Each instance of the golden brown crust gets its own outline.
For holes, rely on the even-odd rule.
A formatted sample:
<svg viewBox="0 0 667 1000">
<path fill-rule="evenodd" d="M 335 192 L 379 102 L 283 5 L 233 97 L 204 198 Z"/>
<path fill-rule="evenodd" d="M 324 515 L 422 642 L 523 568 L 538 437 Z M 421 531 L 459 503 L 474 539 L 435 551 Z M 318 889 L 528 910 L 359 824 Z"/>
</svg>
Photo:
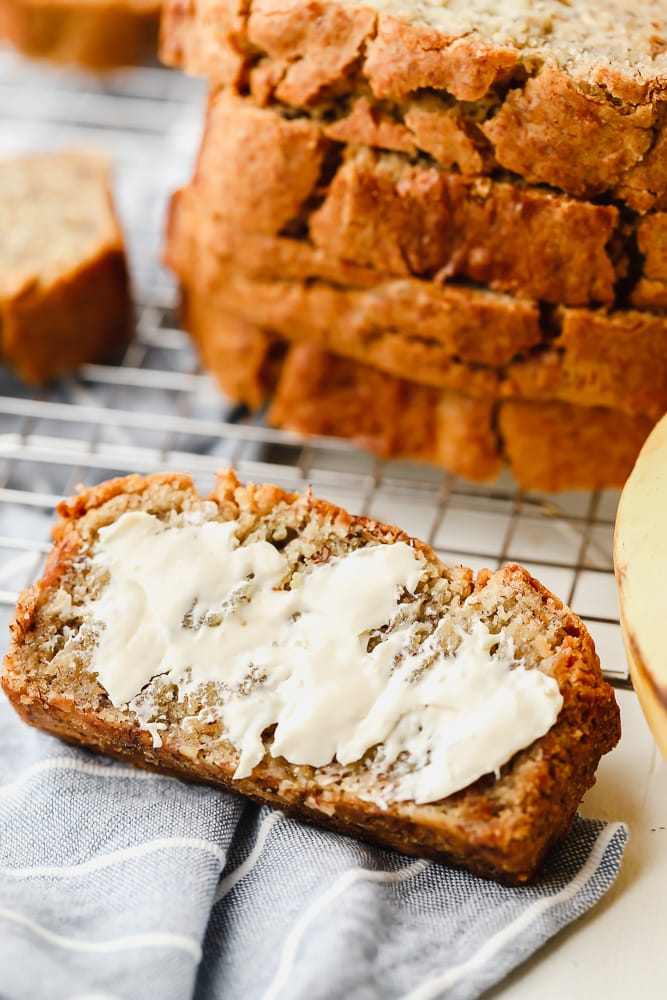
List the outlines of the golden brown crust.
<svg viewBox="0 0 667 1000">
<path fill-rule="evenodd" d="M 5 38 L 28 56 L 47 58 L 58 63 L 73 63 L 95 70 L 108 70 L 118 66 L 134 65 L 150 57 L 154 57 L 157 50 L 160 0 L 97 0 L 91 3 L 78 0 L 0 0 L 0 37 Z"/>
<path fill-rule="evenodd" d="M 77 272 L 65 276 L 49 288 L 33 287 L 17 297 L 0 304 L 1 329 L 0 350 L 3 359 L 24 381 L 38 383 L 72 370 L 85 362 L 114 360 L 128 341 L 131 333 L 127 269 L 124 251 L 104 249 L 97 259 L 84 262 Z"/>
<path fill-rule="evenodd" d="M 86 218 L 78 217 L 75 210 L 70 233 L 67 219 L 60 221 L 60 207 L 53 204 L 55 217 L 64 228 L 62 238 L 70 245 L 70 253 L 61 263 L 45 262 L 40 250 L 40 227 L 46 223 L 39 211 L 47 213 L 54 199 L 62 196 L 62 191 L 54 189 L 49 203 L 45 197 L 40 198 L 37 212 L 32 204 L 17 205 L 11 188 L 4 195 L 10 201 L 15 225 L 23 230 L 16 242 L 23 249 L 19 261 L 13 261 L 11 251 L 5 254 L 0 273 L 0 356 L 27 382 L 41 382 L 71 370 L 85 362 L 105 361 L 117 357 L 130 338 L 132 314 L 124 242 L 112 203 L 108 165 L 98 157 L 80 153 L 26 157 L 3 166 L 6 171 L 13 169 L 33 180 L 35 191 L 39 190 L 45 174 L 56 170 L 64 181 L 65 195 L 75 197 L 82 183 L 95 190 L 95 199 L 89 199 Z M 34 259 L 26 260 L 25 245 L 34 240 Z M 48 237 L 57 240 L 59 234 L 52 225 Z M 71 246 L 76 246 L 78 254 L 71 252 Z M 4 194 L 0 182 L 0 202 Z"/>
<path fill-rule="evenodd" d="M 223 94 L 209 101 L 205 132 L 215 140 L 201 143 L 193 182 L 212 213 L 223 211 L 230 225 L 243 231 L 270 235 L 280 232 L 290 221 L 298 217 L 317 185 L 327 145 L 319 126 L 303 118 L 287 120 L 246 103 L 239 104 Z"/>
<path fill-rule="evenodd" d="M 293 281 L 257 281 L 230 267 L 220 267 L 217 283 L 210 285 L 183 274 L 180 281 L 192 306 L 184 312 L 184 322 L 206 356 L 212 354 L 216 314 L 225 313 L 291 340 L 305 341 L 401 375 L 408 368 L 414 381 L 429 385 L 468 388 L 478 394 L 497 395 L 499 372 L 469 365 L 500 364 L 540 343 L 536 308 L 529 303 L 516 302 L 516 309 L 503 311 L 502 305 L 481 293 L 468 296 L 465 289 L 443 289 L 439 286 L 400 280 L 381 281 L 374 290 L 341 289 L 319 280 Z M 492 329 L 499 339 L 487 334 Z"/>
<path fill-rule="evenodd" d="M 494 147 L 497 163 L 534 183 L 546 183 L 581 197 L 591 197 L 614 188 L 631 168 L 642 161 L 652 143 L 656 112 L 650 105 L 626 106 L 610 102 L 602 92 L 583 92 L 564 73 L 546 66 L 538 75 L 528 80 L 523 88 L 511 90 L 496 113 L 482 126 L 482 130 Z"/>
<path fill-rule="evenodd" d="M 290 349 L 269 413 L 271 423 L 309 435 L 332 435 L 347 438 L 385 457 L 407 457 L 436 465 L 469 479 L 483 481 L 496 477 L 504 461 L 522 488 L 552 492 L 573 489 L 594 489 L 622 486 L 653 423 L 650 419 L 604 408 L 584 407 L 557 401 L 504 400 L 494 406 L 491 400 L 473 399 L 450 390 L 429 390 L 318 351 L 304 344 Z M 402 413 L 400 423 L 391 417 L 396 412 Z"/>
<path fill-rule="evenodd" d="M 248 7 L 245 44 L 266 54 L 275 65 L 275 95 L 279 100 L 296 107 L 308 104 L 324 93 L 329 93 L 353 74 L 366 40 L 373 29 L 375 14 L 366 8 L 342 5 L 328 0 L 314 0 L 307 4 L 281 4 L 271 0 L 259 0 Z"/>
<path fill-rule="evenodd" d="M 663 342 L 667 328 L 667 317 L 639 311 L 615 311 L 576 309 L 561 309 L 559 313 L 559 329 L 550 349 L 512 364 L 507 368 L 501 390 L 503 395 L 534 399 L 557 399 L 587 405 L 605 407 L 657 420 L 667 407 L 667 357 L 658 345 Z"/>
<path fill-rule="evenodd" d="M 388 14 L 379 14 L 374 37 L 368 42 L 364 64 L 364 72 L 374 94 L 379 98 L 390 98 L 400 100 L 419 90 L 444 91 L 463 101 L 477 101 L 484 97 L 519 65 L 519 54 L 513 46 L 494 47 L 475 34 L 452 37 L 441 31 L 417 24 L 409 24 Z"/>
<path fill-rule="evenodd" d="M 625 202 L 637 212 L 644 213 L 654 210 L 667 210 L 667 106 L 664 99 L 657 109 L 655 125 L 652 130 L 650 146 L 642 159 L 626 171 L 618 180 L 613 190 L 614 196 Z"/>
<path fill-rule="evenodd" d="M 230 314 L 222 325 L 204 297 L 182 287 L 181 292 L 181 324 L 192 335 L 204 367 L 212 373 L 221 389 L 230 400 L 241 403 L 253 410 L 261 408 L 276 384 L 286 347 L 282 339 Z"/>
<path fill-rule="evenodd" d="M 482 148 L 489 139 L 486 171 L 502 165 L 535 182 L 554 185 L 573 195 L 590 197 L 610 191 L 640 212 L 663 206 L 667 193 L 667 167 L 658 147 L 667 140 L 662 108 L 667 92 L 666 76 L 659 62 L 660 36 L 645 40 L 659 60 L 640 71 L 604 56 L 587 69 L 561 65 L 544 53 L 534 56 L 512 45 L 490 43 L 474 30 L 449 33 L 356 5 L 322 1 L 307 5 L 275 0 L 256 0 L 244 6 L 237 0 L 167 0 L 162 29 L 162 55 L 166 62 L 206 76 L 214 84 L 244 89 L 249 82 L 252 97 L 265 104 L 273 100 L 299 108 L 324 107 L 329 101 L 369 94 L 377 113 L 388 99 L 395 103 L 398 123 L 408 125 L 399 106 L 426 93 L 450 105 L 453 100 L 480 104 L 475 145 Z M 445 161 L 451 159 L 444 134 L 440 146 Z M 417 140 L 416 147 L 431 152 Z"/>
<path fill-rule="evenodd" d="M 351 152 L 332 180 L 323 203 L 309 219 L 309 234 L 315 244 L 331 256 L 371 267 L 383 274 L 464 276 L 495 289 L 530 298 L 574 305 L 613 301 L 616 272 L 607 247 L 619 219 L 615 207 L 598 206 L 505 182 L 467 178 L 425 165 L 411 166 L 396 156 L 361 150 Z"/>
<path fill-rule="evenodd" d="M 76 688 L 62 689 L 53 680 L 47 657 L 40 657 L 40 632 L 50 613 L 50 602 L 59 587 L 70 588 L 83 574 L 72 563 L 90 548 L 100 526 L 115 519 L 126 509 L 169 510 L 200 503 L 189 477 L 161 475 L 116 480 L 87 491 L 61 507 L 61 522 L 55 533 L 59 541 L 49 561 L 50 572 L 19 600 L 10 650 L 3 667 L 2 686 L 23 720 L 55 734 L 139 765 L 196 781 L 204 781 L 285 809 L 290 814 L 407 852 L 465 866 L 482 875 L 517 884 L 531 877 L 553 842 L 566 833 L 581 796 L 592 783 L 600 755 L 611 749 L 620 736 L 619 715 L 611 688 L 603 681 L 591 639 L 581 621 L 520 567 L 510 564 L 494 574 L 484 570 L 475 582 L 469 569 L 446 570 L 424 543 L 414 543 L 434 569 L 446 578 L 454 607 L 467 597 L 471 615 L 500 615 L 503 621 L 517 614 L 518 640 L 538 669 L 542 661 L 558 683 L 565 703 L 552 730 L 505 765 L 499 778 L 488 775 L 447 799 L 420 807 L 408 801 L 387 807 L 364 801 L 344 785 L 320 779 L 317 770 L 266 755 L 247 780 L 233 781 L 237 753 L 223 738 L 201 731 L 195 753 L 176 720 L 162 732 L 162 746 L 156 749 L 129 709 L 113 707 L 91 675 Z M 342 539 L 355 534 L 374 543 L 409 539 L 398 529 L 352 515 L 317 498 L 288 494 L 274 486 L 240 487 L 233 473 L 223 473 L 209 498 L 218 504 L 223 518 L 277 518 L 277 511 L 294 511 L 297 525 L 313 521 Z"/>
</svg>

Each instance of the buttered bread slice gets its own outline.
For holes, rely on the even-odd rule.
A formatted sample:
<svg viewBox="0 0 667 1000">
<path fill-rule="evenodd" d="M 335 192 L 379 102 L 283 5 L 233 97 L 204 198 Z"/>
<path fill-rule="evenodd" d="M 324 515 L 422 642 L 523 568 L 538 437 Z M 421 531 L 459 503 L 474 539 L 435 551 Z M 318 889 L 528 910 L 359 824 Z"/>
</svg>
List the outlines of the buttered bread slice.
<svg viewBox="0 0 667 1000">
<path fill-rule="evenodd" d="M 593 644 L 582 622 L 519 566 L 509 565 L 494 573 L 444 566 L 428 547 L 392 527 L 352 515 L 313 496 L 290 494 L 270 485 L 242 487 L 230 471 L 219 476 L 212 494 L 203 499 L 186 475 L 131 476 L 101 484 L 60 505 L 54 547 L 41 580 L 20 597 L 2 677 L 3 688 L 24 720 L 59 736 L 143 766 L 234 790 L 308 820 L 412 854 L 423 855 L 514 884 L 532 877 L 550 846 L 566 833 L 582 795 L 592 783 L 599 760 L 619 739 L 619 714 L 611 688 L 603 680 Z"/>
</svg>

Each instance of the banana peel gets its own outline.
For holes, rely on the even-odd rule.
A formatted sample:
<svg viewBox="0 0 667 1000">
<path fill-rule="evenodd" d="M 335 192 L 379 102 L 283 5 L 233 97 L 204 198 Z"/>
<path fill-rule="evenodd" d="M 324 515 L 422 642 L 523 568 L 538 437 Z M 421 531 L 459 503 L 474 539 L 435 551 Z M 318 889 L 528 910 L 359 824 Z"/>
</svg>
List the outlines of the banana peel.
<svg viewBox="0 0 667 1000">
<path fill-rule="evenodd" d="M 667 414 L 656 426 L 647 439 L 623 490 L 616 516 L 614 543 L 614 563 L 624 644 L 632 680 L 642 708 L 660 750 L 667 761 Z"/>
</svg>

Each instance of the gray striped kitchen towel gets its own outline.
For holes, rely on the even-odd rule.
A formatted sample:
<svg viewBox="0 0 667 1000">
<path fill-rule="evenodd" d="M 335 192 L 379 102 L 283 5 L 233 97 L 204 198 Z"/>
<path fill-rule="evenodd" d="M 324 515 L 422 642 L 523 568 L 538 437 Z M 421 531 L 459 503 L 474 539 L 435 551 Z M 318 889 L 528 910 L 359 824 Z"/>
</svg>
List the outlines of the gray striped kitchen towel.
<svg viewBox="0 0 667 1000">
<path fill-rule="evenodd" d="M 72 747 L 23 725 L 0 695 L 0 999 L 5 1000 L 255 1000 L 375 1000 L 475 997 L 501 978 L 565 925 L 585 912 L 609 888 L 619 869 L 627 834 L 624 826 L 578 818 L 568 839 L 553 855 L 540 882 L 513 890 L 431 863 L 410 859 L 291 821 L 280 813 L 254 807 L 224 793 L 149 774 Z"/>
</svg>

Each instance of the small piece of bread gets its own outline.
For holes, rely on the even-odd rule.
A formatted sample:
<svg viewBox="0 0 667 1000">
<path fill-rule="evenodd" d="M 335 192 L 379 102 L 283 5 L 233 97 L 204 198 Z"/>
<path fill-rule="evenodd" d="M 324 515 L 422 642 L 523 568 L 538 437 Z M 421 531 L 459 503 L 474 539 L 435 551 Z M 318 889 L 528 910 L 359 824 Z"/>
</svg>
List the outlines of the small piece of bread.
<svg viewBox="0 0 667 1000">
<path fill-rule="evenodd" d="M 5 38 L 26 55 L 45 58 L 64 64 L 77 64 L 92 70 L 108 70 L 115 67 L 133 65 L 156 55 L 161 0 L 0 0 L 0 38 Z"/>
<path fill-rule="evenodd" d="M 101 484 L 60 505 L 54 547 L 41 580 L 20 597 L 1 681 L 6 693 L 24 720 L 59 736 L 141 766 L 216 785 L 278 807 L 295 816 L 402 851 L 457 865 L 510 884 L 532 878 L 551 845 L 566 833 L 581 797 L 592 783 L 600 757 L 614 746 L 620 735 L 619 712 L 584 624 L 517 564 L 494 572 L 445 567 L 428 547 L 392 527 L 350 514 L 315 497 L 286 493 L 272 485 L 241 487 L 232 472 L 220 475 L 210 496 L 202 500 L 187 475 L 132 476 Z M 388 648 L 391 683 L 404 683 L 406 699 L 415 685 L 467 676 L 481 655 L 482 676 L 509 667 L 500 685 L 507 714 L 494 715 L 490 754 L 512 727 L 515 684 L 548 688 L 555 710 L 543 733 L 494 768 L 439 799 L 401 791 L 429 762 L 415 757 L 419 731 L 399 727 L 359 755 L 323 752 L 314 733 L 319 763 L 289 762 L 297 754 L 283 743 L 278 753 L 279 729 L 254 722 L 257 757 L 245 767 L 239 749 L 254 731 L 252 711 L 234 742 L 226 721 L 233 706 L 242 712 L 247 697 L 261 714 L 285 675 L 304 661 L 282 643 L 294 625 L 317 646 L 318 629 L 341 627 L 337 615 L 356 621 L 356 605 L 344 602 L 346 589 L 331 591 L 339 607 L 332 619 L 327 594 L 337 573 L 365 558 L 399 558 L 411 565 L 411 583 L 394 585 L 387 625 L 361 633 L 364 657 L 380 663 Z M 102 686 L 98 675 L 110 669 L 100 650 L 110 650 L 124 620 L 121 609 L 100 621 L 98 610 L 126 571 L 132 574 L 132 595 L 152 586 L 152 573 L 136 549 L 129 565 L 103 562 L 109 537 L 147 525 L 162 545 L 179 545 L 179 536 L 228 539 L 243 585 L 214 609 L 195 604 L 168 626 L 178 641 L 216 642 L 215 667 L 205 682 L 195 684 L 191 674 L 146 677 L 141 693 L 129 701 Z M 277 633 L 256 634 L 264 649 L 283 648 L 277 680 L 267 667 L 250 671 L 239 689 L 224 681 L 234 655 L 224 631 L 253 615 L 253 601 L 294 602 L 316 598 Z M 345 694 L 357 675 L 334 676 L 317 661 L 313 667 L 326 694 L 320 710 L 339 713 L 343 729 L 359 703 Z M 165 568 L 177 583 L 175 599 L 180 601 L 200 569 L 192 561 Z M 248 570 L 254 551 L 261 551 L 261 566 L 280 564 L 281 583 L 266 586 Z M 466 653 L 475 636 L 487 636 L 483 653 Z M 124 646 L 120 664 L 130 672 L 138 666 Z M 457 745 L 457 766 L 467 760 L 468 742 Z M 344 626 L 340 641 L 355 636 L 361 624 Z M 425 655 L 417 672 L 393 677 L 418 659 Z M 362 586 L 354 583 L 365 605 L 377 608 Z M 220 573 L 233 573 L 221 553 Z M 389 759 L 391 740 L 400 754 Z M 208 541 L 206 558 L 217 558 Z M 368 577 L 367 587 L 385 585 Z M 467 712 L 468 694 L 459 704 Z"/>
<path fill-rule="evenodd" d="M 406 0 L 315 0 L 305 5 L 297 0 L 166 0 L 161 27 L 161 56 L 167 63 L 207 77 L 212 84 L 250 93 L 256 103 L 303 109 L 341 125 L 336 138 L 410 152 L 415 148 L 431 154 L 445 166 L 457 165 L 463 173 L 493 172 L 500 166 L 535 184 L 543 183 L 583 198 L 609 193 L 640 212 L 667 207 L 667 43 L 664 30 L 667 14 L 666 0 L 578 0 L 574 3 L 551 0 L 492 3 L 488 0 L 431 0 L 417 5 Z"/>
<path fill-rule="evenodd" d="M 129 339 L 131 328 L 131 305 L 124 242 L 111 199 L 109 163 L 98 155 L 74 152 L 41 154 L 0 162 L 0 230 L 4 234 L 0 246 L 0 358 L 28 382 L 41 382 L 84 363 L 106 360 L 116 356 Z"/>
</svg>

